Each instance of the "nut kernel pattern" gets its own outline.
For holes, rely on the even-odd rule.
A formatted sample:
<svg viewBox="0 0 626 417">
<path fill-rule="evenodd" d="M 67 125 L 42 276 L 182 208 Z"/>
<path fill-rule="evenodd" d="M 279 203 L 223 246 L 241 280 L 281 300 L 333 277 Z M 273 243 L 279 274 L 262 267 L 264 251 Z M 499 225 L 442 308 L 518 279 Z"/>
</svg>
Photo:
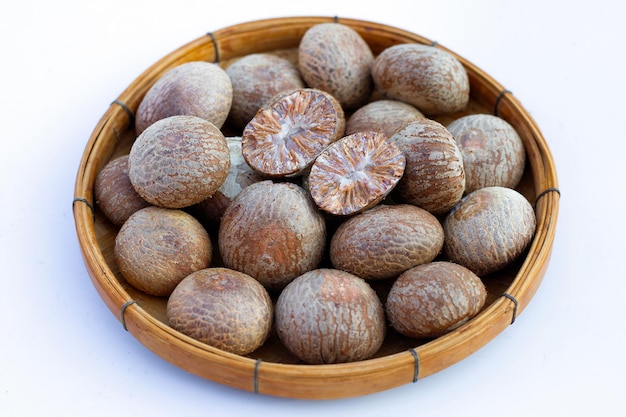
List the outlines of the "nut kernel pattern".
<svg viewBox="0 0 626 417">
<path fill-rule="evenodd" d="M 313 164 L 308 179 L 309 190 L 318 207 L 329 213 L 339 215 L 351 215 L 362 211 L 375 205 L 390 193 L 402 177 L 406 164 L 406 158 L 399 148 L 382 133 L 374 132 L 358 132 L 347 136 L 327 147 L 317 158 Z"/>
<path fill-rule="evenodd" d="M 335 98 L 324 92 L 312 89 L 301 89 L 278 98 L 268 106 L 260 110 L 244 129 L 242 136 L 242 152 L 245 160 L 253 169 L 263 175 L 270 177 L 293 176 L 302 174 L 309 166 L 324 148 L 341 137 L 345 130 L 345 116 L 342 108 Z"/>
</svg>

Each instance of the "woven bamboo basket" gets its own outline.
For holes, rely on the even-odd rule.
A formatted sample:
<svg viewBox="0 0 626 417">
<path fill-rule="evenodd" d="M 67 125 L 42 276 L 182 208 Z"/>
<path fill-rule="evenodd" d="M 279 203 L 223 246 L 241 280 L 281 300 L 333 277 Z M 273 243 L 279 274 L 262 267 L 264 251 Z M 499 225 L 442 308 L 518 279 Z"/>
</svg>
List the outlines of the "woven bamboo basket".
<svg viewBox="0 0 626 417">
<path fill-rule="evenodd" d="M 86 268 L 96 289 L 108 308 L 121 322 L 120 328 L 129 332 L 148 349 L 182 369 L 225 385 L 267 395 L 306 399 L 328 399 L 360 396 L 397 387 L 434 374 L 462 360 L 486 344 L 516 320 L 535 294 L 547 270 L 555 232 L 560 195 L 554 163 L 549 149 L 537 125 L 513 94 L 472 63 L 441 45 L 419 35 L 378 23 L 333 17 L 289 17 L 247 22 L 218 30 L 196 39 L 165 56 L 144 72 L 112 103 L 95 128 L 86 146 L 77 174 L 73 204 L 76 231 Z M 518 188 L 535 206 L 537 225 L 536 233 L 530 246 L 518 262 L 503 271 L 484 277 L 489 295 L 484 309 L 470 321 L 450 333 L 432 340 L 407 339 L 389 330 L 381 351 L 372 359 L 350 363 L 326 365 L 305 365 L 290 355 L 274 335 L 258 350 L 246 356 L 230 354 L 187 337 L 168 326 L 165 311 L 166 300 L 141 293 L 125 282 L 114 263 L 113 250 L 117 230 L 95 206 L 93 189 L 97 174 L 110 159 L 128 152 L 134 139 L 133 116 L 144 94 L 159 77 L 173 67 L 188 61 L 201 60 L 223 64 L 244 55 L 257 52 L 293 50 L 306 30 L 314 24 L 337 21 L 353 28 L 364 38 L 375 54 L 392 45 L 402 43 L 420 43 L 443 49 L 455 55 L 468 70 L 472 98 L 465 113 L 495 113 L 514 126 L 524 141 L 528 157 L 525 174 Z"/>
</svg>

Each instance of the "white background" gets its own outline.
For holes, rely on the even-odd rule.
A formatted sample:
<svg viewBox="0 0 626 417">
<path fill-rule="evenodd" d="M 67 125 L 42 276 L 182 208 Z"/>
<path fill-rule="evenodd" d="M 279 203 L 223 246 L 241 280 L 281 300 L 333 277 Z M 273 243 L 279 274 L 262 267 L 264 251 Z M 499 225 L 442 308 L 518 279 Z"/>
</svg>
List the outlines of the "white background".
<svg viewBox="0 0 626 417">
<path fill-rule="evenodd" d="M 349 2 L 317 0 L 310 2 L 248 1 L 46 1 L 20 0 L 0 13 L 0 141 L 0 190 L 1 194 L 0 241 L 0 416 L 112 416 L 331 415 L 510 416 L 624 416 L 624 374 L 626 367 L 624 242 L 625 135 L 622 122 L 625 116 L 626 35 L 617 1 L 480 0 Z M 276 398 L 240 391 L 191 375 L 160 359 L 125 332 L 97 294 L 87 274 L 78 248 L 71 207 L 75 177 L 80 159 L 91 132 L 112 101 L 151 64 L 178 47 L 207 33 L 237 23 L 265 17 L 316 15 L 350 17 L 393 25 L 433 39 L 475 63 L 515 94 L 537 122 L 547 140 L 556 161 L 562 195 L 552 261 L 539 291 L 517 321 L 477 353 L 444 371 L 390 391 L 345 400 L 309 401 Z"/>
</svg>

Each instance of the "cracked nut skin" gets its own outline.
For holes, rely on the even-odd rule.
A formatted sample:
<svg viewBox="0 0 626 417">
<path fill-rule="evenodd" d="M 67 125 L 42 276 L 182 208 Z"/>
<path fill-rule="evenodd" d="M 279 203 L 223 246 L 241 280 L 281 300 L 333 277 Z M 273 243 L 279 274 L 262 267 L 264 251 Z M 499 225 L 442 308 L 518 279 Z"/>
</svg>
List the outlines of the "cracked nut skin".
<svg viewBox="0 0 626 417">
<path fill-rule="evenodd" d="M 230 154 L 226 139 L 220 130 L 211 123 L 201 118 L 193 116 L 171 116 L 154 123 L 139 136 L 131 147 L 129 159 L 129 177 L 133 186 L 140 196 L 153 205 L 169 208 L 181 208 L 193 205 L 213 195 L 225 181 L 230 168 Z"/>
<path fill-rule="evenodd" d="M 245 355 L 254 351 L 265 342 L 271 331 L 273 320 L 273 305 L 268 293 L 263 286 L 250 276 L 227 268 L 213 267 L 197 271 L 184 278 L 174 290 L 168 300 L 166 309 L 168 321 L 171 327 L 195 339 L 214 347 L 234 354 Z"/>
<path fill-rule="evenodd" d="M 300 176 L 305 173 L 322 150 L 343 136 L 345 129 L 345 115 L 339 102 L 330 94 L 320 90 L 307 88 L 295 90 L 279 96 L 265 107 L 258 111 L 254 117 L 245 127 L 242 136 L 242 151 L 245 161 L 259 174 L 269 178 L 280 178 Z"/>
<path fill-rule="evenodd" d="M 94 187 L 94 194 L 96 202 L 104 214 L 107 219 L 117 226 L 121 226 L 133 213 L 141 209 L 151 205 L 141 197 L 132 186 L 128 174 L 128 165 L 129 155 L 124 155 L 114 159 L 107 163 L 97 176 Z"/>
<path fill-rule="evenodd" d="M 371 93 L 373 86 L 371 75 L 371 70 L 374 60 L 374 56 L 369 46 L 363 39 L 358 32 L 348 26 L 338 23 L 322 23 L 313 26 L 304 33 L 299 45 L 298 64 L 302 77 L 308 86 L 325 91 L 336 97 L 345 109 L 352 109 L 357 108 L 367 101 Z"/>
<path fill-rule="evenodd" d="M 296 65 L 287 59 L 279 56 L 267 53 L 256 53 L 242 57 L 227 67 L 226 72 L 231 79 L 233 90 L 233 98 L 228 121 L 236 127 L 242 129 L 253 118 L 257 111 L 263 107 L 275 97 L 288 91 L 304 88 L 304 83 Z"/>
<path fill-rule="evenodd" d="M 160 208 L 152 206 L 140 210 L 129 217 L 117 234 L 114 249 L 114 256 L 121 274 L 134 287 L 148 294 L 156 296 L 168 296 L 182 279 L 194 271 L 208 267 L 212 258 L 212 244 L 208 234 L 201 224 L 192 216 L 181 210 Z"/>
<path fill-rule="evenodd" d="M 305 190 L 296 184 L 286 182 L 277 184 L 270 180 L 265 180 L 250 185 L 242 190 L 233 200 L 223 214 L 219 229 L 219 251 L 225 266 L 245 273 L 255 278 L 270 291 L 277 291 L 281 289 L 296 277 L 318 266 L 324 253 L 326 241 L 326 226 L 322 216 Z"/>
<path fill-rule="evenodd" d="M 141 134 L 147 127 L 157 121 L 170 116 L 183 115 L 197 116 L 213 123 L 216 127 L 221 128 L 228 116 L 232 102 L 232 86 L 230 78 L 223 69 L 216 64 L 202 61 L 194 61 L 185 63 L 173 68 L 161 76 L 144 96 L 138 107 L 135 118 L 135 129 L 137 135 Z"/>
<path fill-rule="evenodd" d="M 370 132 L 359 132 L 346 136 L 330 145 L 318 156 L 312 166 L 307 179 L 307 185 L 313 199 L 319 208 L 330 214 L 343 216 L 356 214 L 374 206 L 383 200 L 391 192 L 401 179 L 405 169 L 406 159 L 399 147 L 390 141 L 383 133 L 368 131 Z"/>
<path fill-rule="evenodd" d="M 432 261 L 441 251 L 444 240 L 444 230 L 438 219 L 427 211 L 416 206 L 405 204 L 380 205 L 352 217 L 343 222 L 332 236 L 329 252 L 332 264 L 335 268 L 347 271 L 362 278 L 371 280 L 393 278 L 412 267 Z"/>
<path fill-rule="evenodd" d="M 374 290 L 362 279 L 344 271 L 322 268 L 307 272 L 293 280 L 280 294 L 275 307 L 275 327 L 281 342 L 297 357 L 308 364 L 323 364 L 353 362 L 370 358 L 381 348 L 386 332 L 386 325 L 383 305 Z"/>
<path fill-rule="evenodd" d="M 511 188 L 515 188 L 521 180 L 525 168 L 526 158 L 524 143 L 516 131 L 507 121 L 497 116 L 486 114 L 475 114 L 457 118 L 446 127 L 455 138 L 462 154 L 466 178 L 466 194 L 481 188 L 492 186 L 501 186 Z"/>
<path fill-rule="evenodd" d="M 420 111 L 410 104 L 395 100 L 390 100 L 383 99 L 371 102 L 357 109 L 348 119 L 346 123 L 346 135 L 358 132 L 367 131 L 374 131 L 384 133 L 387 137 L 391 137 L 396 130 L 405 126 L 409 123 L 424 117 Z"/>
<path fill-rule="evenodd" d="M 414 338 L 435 338 L 459 327 L 480 312 L 486 302 L 487 292 L 482 280 L 467 268 L 450 262 L 441 261 L 423 264 L 410 269 L 399 276 L 390 289 L 385 306 L 390 325 L 401 334 Z"/>
<path fill-rule="evenodd" d="M 461 153 L 452 134 L 442 124 L 430 119 L 424 118 L 415 121 L 400 129 L 390 138 L 402 151 L 406 158 L 406 166 L 404 174 L 394 191 L 394 195 L 402 202 L 416 205 L 423 208 L 436 215 L 447 213 L 451 209 L 458 203 L 463 196 L 465 185 L 465 175 Z"/>
<path fill-rule="evenodd" d="M 534 235 L 536 227 L 536 220 L 533 208 L 529 201 L 517 191 L 506 187 L 486 187 L 467 194 L 446 217 L 443 224 L 445 233 L 444 252 L 447 258 L 466 267 L 481 276 L 503 269 L 517 259 L 529 245 Z"/>
<path fill-rule="evenodd" d="M 384 50 L 376 57 L 372 69 L 372 75 L 375 86 L 385 97 L 400 100 L 413 105 L 425 114 L 431 116 L 454 113 L 465 109 L 469 101 L 469 78 L 466 70 L 460 61 L 453 55 L 437 47 L 413 43 L 411 44 L 400 44 L 389 47 Z"/>
</svg>

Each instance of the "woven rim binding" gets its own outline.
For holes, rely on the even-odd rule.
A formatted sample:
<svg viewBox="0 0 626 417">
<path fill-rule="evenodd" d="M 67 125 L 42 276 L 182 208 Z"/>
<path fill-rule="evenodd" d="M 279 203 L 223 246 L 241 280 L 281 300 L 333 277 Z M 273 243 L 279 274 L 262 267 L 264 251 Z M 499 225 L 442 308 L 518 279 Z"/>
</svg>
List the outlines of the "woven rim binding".
<svg viewBox="0 0 626 417">
<path fill-rule="evenodd" d="M 77 235 L 87 270 L 96 289 L 107 306 L 120 320 L 124 328 L 148 348 L 170 362 L 197 375 L 237 388 L 263 394 L 296 398 L 323 399 L 352 397 L 377 392 L 413 382 L 442 370 L 463 359 L 490 341 L 519 317 L 535 293 L 546 271 L 555 232 L 559 200 L 556 172 L 550 151 L 536 124 L 514 96 L 484 72 L 468 61 L 438 43 L 404 30 L 372 22 L 334 17 L 292 17 L 252 21 L 210 32 L 174 51 L 157 62 L 136 79 L 111 105 L 94 129 L 83 154 L 76 179 L 73 207 Z M 512 123 L 524 137 L 532 167 L 536 194 L 535 205 L 537 220 L 537 230 L 527 256 L 509 288 L 480 314 L 457 330 L 409 350 L 379 358 L 353 363 L 330 365 L 289 365 L 238 356 L 213 348 L 177 332 L 151 315 L 127 293 L 107 263 L 97 241 L 95 229 L 97 221 L 93 205 L 93 187 L 96 176 L 113 152 L 119 134 L 132 126 L 135 112 L 143 95 L 164 72 L 181 63 L 194 60 L 216 62 L 258 51 L 293 47 L 306 29 L 314 24 L 333 21 L 343 23 L 358 31 L 376 53 L 393 44 L 410 42 L 426 44 L 446 50 L 456 56 L 470 73 L 472 95 L 484 100 L 496 114 Z M 252 38 L 258 41 L 254 45 L 245 41 Z M 278 39 L 276 33 L 289 35 Z"/>
</svg>

